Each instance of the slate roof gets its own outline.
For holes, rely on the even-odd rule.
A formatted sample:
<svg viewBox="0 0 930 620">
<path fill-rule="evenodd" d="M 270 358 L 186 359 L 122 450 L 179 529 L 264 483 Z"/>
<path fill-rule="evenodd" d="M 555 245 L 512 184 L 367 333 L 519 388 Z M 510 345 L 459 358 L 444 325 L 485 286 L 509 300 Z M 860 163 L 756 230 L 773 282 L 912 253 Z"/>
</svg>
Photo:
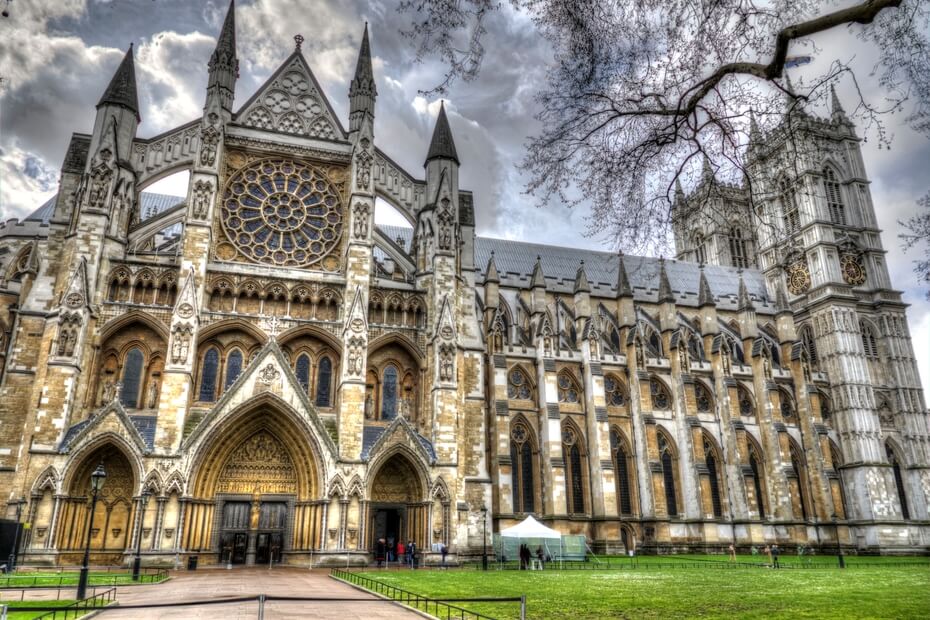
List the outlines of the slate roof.
<svg viewBox="0 0 930 620">
<path fill-rule="evenodd" d="M 128 415 L 129 418 L 141 436 L 148 450 L 153 450 L 157 421 L 157 417 L 148 415 Z M 90 421 L 90 418 L 79 422 L 73 425 L 66 431 L 65 435 L 60 444 L 59 449 L 65 449 L 70 443 L 87 425 Z"/>
<path fill-rule="evenodd" d="M 366 460 L 369 458 L 370 450 L 377 442 L 389 426 L 364 425 L 363 430 L 363 441 L 361 453 L 361 459 Z M 434 448 L 431 442 L 421 435 L 417 434 L 417 439 L 433 460 L 435 460 L 436 456 Z"/>
<path fill-rule="evenodd" d="M 458 165 L 459 161 L 451 130 L 444 107 L 444 103 L 441 103 L 441 107 L 439 112 L 426 159 L 426 162 L 436 158 L 450 159 L 455 161 Z"/>
<path fill-rule="evenodd" d="M 133 47 L 131 43 L 129 48 L 97 106 L 98 108 L 106 104 L 118 105 L 130 109 L 139 120 L 139 109 L 134 66 Z"/>
<path fill-rule="evenodd" d="M 531 243 L 477 236 L 475 240 L 475 264 L 478 270 L 478 282 L 483 283 L 484 271 L 493 250 L 501 287 L 529 288 L 536 258 L 540 257 L 548 291 L 572 295 L 578 268 L 582 259 L 593 297 L 617 298 L 619 259 L 616 253 Z M 658 298 L 660 258 L 624 255 L 624 262 L 635 300 L 655 304 Z M 697 307 L 699 300 L 700 269 L 698 264 L 666 260 L 665 267 L 676 305 Z M 737 268 L 705 265 L 704 272 L 719 309 L 736 310 L 738 306 L 739 278 Z M 775 307 L 774 299 L 770 299 L 762 273 L 755 269 L 744 269 L 742 273 L 749 294 L 757 310 L 763 313 L 774 313 Z M 413 229 L 400 226 L 378 226 L 391 240 L 402 236 L 406 248 L 410 247 Z"/>
<path fill-rule="evenodd" d="M 169 209 L 184 201 L 186 198 L 171 195 L 147 192 L 142 192 L 140 196 L 142 219 L 145 220 Z M 55 202 L 57 198 L 57 194 L 53 196 L 35 211 L 25 218 L 25 221 L 39 221 L 48 226 L 54 210 Z"/>
</svg>

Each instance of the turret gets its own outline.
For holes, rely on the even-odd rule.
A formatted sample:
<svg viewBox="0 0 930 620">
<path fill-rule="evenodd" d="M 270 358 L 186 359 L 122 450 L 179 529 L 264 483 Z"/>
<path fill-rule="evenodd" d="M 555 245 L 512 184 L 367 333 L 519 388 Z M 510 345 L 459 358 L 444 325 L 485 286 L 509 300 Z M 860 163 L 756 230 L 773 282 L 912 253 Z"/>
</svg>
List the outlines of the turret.
<svg viewBox="0 0 930 620">
<path fill-rule="evenodd" d="M 209 72 L 207 92 L 207 102 L 205 106 L 205 114 L 223 112 L 227 120 L 231 115 L 235 92 L 235 84 L 238 77 L 238 59 L 236 53 L 235 22 L 235 0 L 231 0 L 216 46 L 208 64 Z M 211 102 L 215 102 L 218 109 L 212 109 Z"/>
<path fill-rule="evenodd" d="M 131 143 L 135 136 L 140 119 L 134 66 L 133 45 L 131 44 L 96 107 L 97 111 L 90 147 L 90 154 L 85 171 L 90 173 L 96 155 L 105 147 L 118 160 L 129 161 L 131 152 Z"/>
<path fill-rule="evenodd" d="M 716 335 L 719 331 L 719 327 L 717 315 L 716 304 L 714 297 L 705 274 L 704 266 L 700 265 L 700 270 L 698 303 L 701 320 L 701 331 L 702 335 Z"/>
<path fill-rule="evenodd" d="M 633 292 L 625 266 L 624 257 L 621 251 L 619 255 L 619 260 L 617 286 L 617 313 L 618 323 L 620 327 L 631 327 L 635 326 L 636 322 L 635 308 L 633 298 Z"/>
<path fill-rule="evenodd" d="M 349 88 L 350 111 L 349 115 L 350 133 L 356 132 L 361 128 L 363 120 L 368 119 L 373 125 L 375 102 L 377 92 L 373 74 L 367 22 L 366 23 L 360 48 L 355 73 Z"/>
<path fill-rule="evenodd" d="M 738 317 L 740 327 L 741 335 L 744 340 L 749 339 L 755 339 L 758 335 L 758 329 L 755 309 L 744 281 L 742 270 L 739 270 Z"/>
<path fill-rule="evenodd" d="M 659 259 L 659 283 L 658 296 L 660 329 L 664 332 L 674 330 L 678 327 L 677 311 L 674 293 L 672 291 L 666 269 L 665 258 Z"/>
</svg>

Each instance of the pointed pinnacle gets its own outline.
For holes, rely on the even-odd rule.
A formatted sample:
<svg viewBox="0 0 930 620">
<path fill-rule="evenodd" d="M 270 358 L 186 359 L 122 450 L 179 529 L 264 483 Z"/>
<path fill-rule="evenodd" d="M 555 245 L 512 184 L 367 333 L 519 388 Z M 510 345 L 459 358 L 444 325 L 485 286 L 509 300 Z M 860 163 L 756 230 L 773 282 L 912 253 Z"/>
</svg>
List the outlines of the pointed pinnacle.
<svg viewBox="0 0 930 620">
<path fill-rule="evenodd" d="M 676 177 L 675 182 L 675 203 L 676 207 L 680 202 L 683 202 L 685 197 L 683 189 L 679 177 Z"/>
<path fill-rule="evenodd" d="M 659 278 L 658 303 L 669 302 L 674 303 L 675 299 L 668 277 L 665 266 L 665 258 L 659 258 Z"/>
<path fill-rule="evenodd" d="M 776 314 L 788 313 L 792 312 L 790 306 L 787 300 L 787 296 L 784 288 L 784 284 L 779 280 L 776 286 L 776 302 L 775 306 Z"/>
<path fill-rule="evenodd" d="M 584 267 L 584 261 L 582 260 L 576 273 L 576 277 L 574 285 L 573 293 L 583 292 L 588 293 L 590 292 L 590 288 L 587 276 Z"/>
<path fill-rule="evenodd" d="M 619 262 L 617 286 L 617 297 L 632 297 L 633 295 L 632 289 L 625 266 L 624 257 L 622 251 L 619 255 Z"/>
<path fill-rule="evenodd" d="M 499 283 L 500 280 L 497 268 L 495 263 L 494 252 L 492 251 L 488 262 L 484 279 L 485 282 L 492 282 Z"/>
<path fill-rule="evenodd" d="M 761 136 L 761 132 L 754 113 L 754 110 L 750 109 L 749 113 L 750 119 L 750 143 L 759 143 Z"/>
<path fill-rule="evenodd" d="M 755 309 L 750 297 L 742 274 L 742 270 L 739 271 L 738 306 L 737 311 L 749 310 L 753 310 Z"/>
<path fill-rule="evenodd" d="M 708 180 L 714 180 L 715 177 L 714 172 L 711 166 L 709 158 L 706 153 L 704 153 L 702 165 L 702 178 Z"/>
<path fill-rule="evenodd" d="M 371 92 L 372 96 L 377 95 L 373 73 L 368 30 L 368 24 L 366 21 L 364 29 L 363 36 L 359 51 L 355 73 L 350 86 L 349 96 L 353 96 L 359 88 L 365 88 Z"/>
<path fill-rule="evenodd" d="M 545 289 L 546 285 L 545 278 L 541 264 L 541 257 L 537 256 L 533 272 L 531 278 L 531 288 L 541 287 Z"/>
<path fill-rule="evenodd" d="M 136 119 L 140 120 L 137 91 L 134 67 L 133 44 L 131 43 L 129 48 L 96 107 L 99 108 L 104 105 L 115 105 L 124 107 L 134 112 Z"/>
<path fill-rule="evenodd" d="M 460 164 L 457 154 L 450 126 L 446 114 L 443 101 L 438 115 L 426 160 L 427 164 L 430 160 L 437 158 L 454 160 L 456 164 Z"/>
<path fill-rule="evenodd" d="M 698 307 L 715 306 L 715 300 L 705 274 L 704 265 L 701 264 L 700 269 L 699 292 Z"/>
<path fill-rule="evenodd" d="M 832 116 L 834 120 L 846 118 L 846 114 L 836 92 L 834 85 L 831 85 L 831 104 Z"/>
</svg>

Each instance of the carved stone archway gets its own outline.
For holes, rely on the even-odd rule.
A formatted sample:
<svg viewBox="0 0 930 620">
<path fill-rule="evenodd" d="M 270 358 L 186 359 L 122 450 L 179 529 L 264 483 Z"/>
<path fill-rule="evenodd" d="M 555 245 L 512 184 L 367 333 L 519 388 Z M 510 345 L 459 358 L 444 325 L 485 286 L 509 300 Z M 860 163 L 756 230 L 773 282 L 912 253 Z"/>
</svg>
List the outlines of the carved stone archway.
<svg viewBox="0 0 930 620">
<path fill-rule="evenodd" d="M 402 540 L 406 543 L 412 540 L 423 550 L 429 543 L 429 505 L 422 479 L 415 466 L 405 454 L 397 452 L 383 460 L 371 478 L 369 483 L 368 538 L 367 544 L 370 551 L 374 549 L 379 538 L 385 538 L 388 543 Z"/>
</svg>

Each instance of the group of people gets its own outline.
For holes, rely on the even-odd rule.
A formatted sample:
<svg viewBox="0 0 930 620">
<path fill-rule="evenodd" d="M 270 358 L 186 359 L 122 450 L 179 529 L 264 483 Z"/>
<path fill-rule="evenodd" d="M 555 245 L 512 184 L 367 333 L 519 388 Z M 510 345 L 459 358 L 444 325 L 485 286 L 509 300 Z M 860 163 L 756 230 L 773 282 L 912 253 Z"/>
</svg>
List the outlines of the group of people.
<svg viewBox="0 0 930 620">
<path fill-rule="evenodd" d="M 416 543 L 412 540 L 408 541 L 406 544 L 401 540 L 395 543 L 393 538 L 379 538 L 376 545 L 376 554 L 377 567 L 380 568 L 384 566 L 385 560 L 389 564 L 393 562 L 399 562 L 403 560 L 405 566 L 412 568 L 416 568 L 418 556 Z"/>
<path fill-rule="evenodd" d="M 520 570 L 543 570 L 546 559 L 542 546 L 538 546 L 535 552 L 532 552 L 526 544 L 521 544 L 519 550 L 520 566 Z"/>
</svg>

